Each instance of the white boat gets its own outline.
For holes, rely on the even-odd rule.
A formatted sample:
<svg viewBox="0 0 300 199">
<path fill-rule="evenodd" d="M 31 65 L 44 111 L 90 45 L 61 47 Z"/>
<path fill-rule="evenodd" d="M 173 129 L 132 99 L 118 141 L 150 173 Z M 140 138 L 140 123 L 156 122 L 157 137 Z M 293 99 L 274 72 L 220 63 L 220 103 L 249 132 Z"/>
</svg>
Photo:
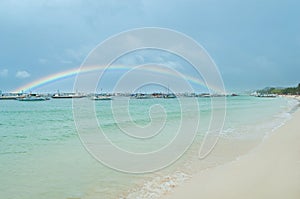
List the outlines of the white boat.
<svg viewBox="0 0 300 199">
<path fill-rule="evenodd" d="M 28 94 L 30 95 L 25 95 L 27 96 L 17 98 L 18 101 L 43 101 L 48 100 L 47 98 L 34 94 Z"/>
<path fill-rule="evenodd" d="M 77 93 L 57 93 L 51 96 L 53 97 L 51 98 L 58 99 L 73 98 L 81 98 L 86 97 L 86 95 Z"/>
<path fill-rule="evenodd" d="M 149 94 L 139 93 L 135 93 L 137 94 L 132 94 L 131 97 L 133 99 L 149 99 L 153 98 L 153 96 Z"/>
<path fill-rule="evenodd" d="M 170 98 L 176 98 L 176 95 L 172 93 L 171 94 L 167 94 L 162 97 L 165 98 L 170 99 L 168 98 L 172 99 Z"/>
<path fill-rule="evenodd" d="M 112 100 L 112 97 L 111 96 L 101 95 L 96 95 L 98 96 L 94 96 L 90 99 L 95 100 Z"/>
<path fill-rule="evenodd" d="M 258 94 L 257 97 L 261 97 L 270 98 L 274 98 L 278 96 L 275 94 Z"/>
<path fill-rule="evenodd" d="M 1 97 L 0 95 L 0 100 L 14 100 L 18 98 L 18 96 L 10 95 L 2 95 Z"/>
</svg>

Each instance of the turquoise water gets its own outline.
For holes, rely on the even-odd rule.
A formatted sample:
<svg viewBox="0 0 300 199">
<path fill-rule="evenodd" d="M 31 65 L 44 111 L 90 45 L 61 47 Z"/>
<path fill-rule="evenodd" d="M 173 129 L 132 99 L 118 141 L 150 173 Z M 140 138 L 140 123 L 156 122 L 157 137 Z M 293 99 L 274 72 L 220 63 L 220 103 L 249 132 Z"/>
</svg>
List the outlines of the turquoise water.
<svg viewBox="0 0 300 199">
<path fill-rule="evenodd" d="M 36 102 L 0 101 L 0 188 L 1 198 L 25 199 L 80 198 L 115 198 L 121 194 L 158 174 L 133 175 L 119 172 L 102 165 L 86 151 L 77 134 L 72 113 L 72 100 L 65 99 Z M 164 146 L 174 134 L 180 123 L 181 116 L 180 105 L 177 99 L 131 99 L 128 104 L 126 99 L 118 98 L 117 108 L 118 120 L 117 124 L 112 112 L 111 105 L 112 101 L 99 101 L 95 102 L 97 119 L 99 123 L 110 139 L 123 149 L 143 152 L 160 148 Z M 261 138 L 265 134 L 281 124 L 289 117 L 289 113 L 296 105 L 295 101 L 283 98 L 258 98 L 245 96 L 227 98 L 227 113 L 222 136 L 246 139 Z M 118 124 L 130 131 L 134 131 L 133 121 L 128 120 L 126 111 L 129 106 L 130 117 L 138 127 L 146 127 L 151 120 L 149 116 L 149 108 L 158 104 L 165 109 L 163 113 L 159 107 L 152 110 L 153 122 L 159 124 L 165 118 L 164 128 L 161 135 L 155 136 L 155 144 L 144 141 L 139 144 L 133 144 L 134 139 L 123 134 L 118 127 Z M 201 118 L 197 138 L 201 140 L 204 132 L 208 130 L 211 113 L 210 98 L 198 98 Z M 192 117 L 196 112 L 189 105 L 189 98 L 182 99 L 187 106 L 183 112 Z M 177 167 L 182 162 L 188 158 L 183 156 L 177 163 Z M 165 171 L 172 171 L 166 167 Z M 164 174 L 164 170 L 158 173 Z"/>
</svg>

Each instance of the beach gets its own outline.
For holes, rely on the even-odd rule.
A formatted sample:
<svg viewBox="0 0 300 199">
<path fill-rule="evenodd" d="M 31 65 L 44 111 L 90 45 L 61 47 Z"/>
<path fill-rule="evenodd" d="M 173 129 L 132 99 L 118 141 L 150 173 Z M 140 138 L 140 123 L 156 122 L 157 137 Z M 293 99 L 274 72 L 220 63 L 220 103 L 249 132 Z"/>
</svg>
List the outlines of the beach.
<svg viewBox="0 0 300 199">
<path fill-rule="evenodd" d="M 283 125 L 268 134 L 262 142 L 254 149 L 247 154 L 229 163 L 204 170 L 194 174 L 192 178 L 182 185 L 175 188 L 172 192 L 167 194 L 161 198 L 168 199 L 180 199 L 185 198 L 194 199 L 192 198 L 211 199 L 219 198 L 226 199 L 234 199 L 247 198 L 264 199 L 268 198 L 277 199 L 287 198 L 290 199 L 296 199 L 300 198 L 300 134 L 299 126 L 300 116 L 300 111 L 298 110 L 292 114 L 292 118 Z"/>
<path fill-rule="evenodd" d="M 74 118 L 72 114 L 72 99 L 61 99 L 42 101 L 31 103 L 15 100 L 4 100 L 0 101 L 2 109 L 0 131 L 1 143 L 0 152 L 0 190 L 2 198 L 13 199 L 92 198 L 124 198 L 128 199 L 145 198 L 225 198 L 227 193 L 229 198 L 234 198 L 231 194 L 237 194 L 239 198 L 243 194 L 256 190 L 260 193 L 275 191 L 280 191 L 279 186 L 289 194 L 296 194 L 300 176 L 296 171 L 299 170 L 299 135 L 282 128 L 295 129 L 290 127 L 290 123 L 297 123 L 300 113 L 295 111 L 299 105 L 294 99 L 280 97 L 276 98 L 261 98 L 249 96 L 227 97 L 227 112 L 225 124 L 218 144 L 207 158 L 199 161 L 198 152 L 203 140 L 203 134 L 208 128 L 212 107 L 209 106 L 210 98 L 197 98 L 199 104 L 201 118 L 198 133 L 193 144 L 185 154 L 172 165 L 156 172 L 136 175 L 118 172 L 102 164 L 90 155 L 81 143 L 74 125 Z M 97 118 L 106 135 L 122 148 L 139 151 L 146 151 L 160 148 L 174 137 L 174 133 L 181 119 L 182 112 L 178 104 L 178 99 L 131 99 L 129 108 L 131 112 L 133 121 L 140 125 L 148 124 L 150 118 L 147 110 L 155 104 L 160 104 L 165 108 L 167 115 L 166 125 L 160 134 L 148 142 L 142 142 L 128 138 L 119 130 L 119 124 L 130 132 L 134 132 L 135 128 L 125 115 L 126 111 L 118 112 L 118 121 L 114 120 L 111 103 L 115 102 L 119 110 L 124 110 L 127 99 L 117 98 L 115 99 L 95 102 Z M 193 110 L 190 105 L 192 98 L 182 98 L 181 102 L 185 104 L 184 114 L 193 115 L 198 110 Z M 288 124 L 278 129 L 284 133 L 271 131 L 285 123 Z M 164 116 L 157 113 L 153 119 L 160 120 Z M 222 197 L 210 194 L 220 193 Z M 275 196 L 283 196 L 275 192 Z"/>
<path fill-rule="evenodd" d="M 203 1 L 199 0 L 183 1 L 136 1 L 84 0 L 68 1 L 0 0 L 0 23 L 1 27 L 0 68 L 0 199 L 194 199 L 300 199 L 300 57 L 300 29 L 297 25 L 300 18 L 300 0 L 272 1 Z"/>
</svg>

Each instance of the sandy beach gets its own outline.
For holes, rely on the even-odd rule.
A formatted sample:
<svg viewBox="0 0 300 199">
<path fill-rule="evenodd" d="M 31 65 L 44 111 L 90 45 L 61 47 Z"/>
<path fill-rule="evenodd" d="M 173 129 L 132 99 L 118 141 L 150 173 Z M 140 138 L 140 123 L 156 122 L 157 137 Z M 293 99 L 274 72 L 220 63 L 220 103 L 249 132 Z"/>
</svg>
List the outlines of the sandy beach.
<svg viewBox="0 0 300 199">
<path fill-rule="evenodd" d="M 217 167 L 204 170 L 194 175 L 191 179 L 181 186 L 175 188 L 173 192 L 169 193 L 162 198 L 166 199 L 181 199 L 186 198 L 193 199 L 239 199 L 243 198 L 256 199 L 266 199 L 270 198 L 274 199 L 279 198 L 296 199 L 300 199 L 300 130 L 299 126 L 300 116 L 300 112 L 298 109 L 293 115 L 293 117 L 283 125 L 268 135 L 262 143 L 248 154 L 241 157 L 237 160 Z"/>
</svg>

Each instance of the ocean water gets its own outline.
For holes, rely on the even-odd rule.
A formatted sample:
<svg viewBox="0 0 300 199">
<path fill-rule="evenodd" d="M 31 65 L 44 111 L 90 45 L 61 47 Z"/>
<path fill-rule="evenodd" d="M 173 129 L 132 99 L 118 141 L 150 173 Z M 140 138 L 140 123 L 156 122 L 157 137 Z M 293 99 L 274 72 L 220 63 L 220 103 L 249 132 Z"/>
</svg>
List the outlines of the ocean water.
<svg viewBox="0 0 300 199">
<path fill-rule="evenodd" d="M 202 139 L 210 124 L 212 110 L 210 98 L 197 98 L 199 112 L 191 105 L 193 98 L 181 98 L 184 106 L 176 99 L 139 99 L 117 98 L 111 101 L 95 101 L 95 114 L 102 129 L 110 140 L 124 150 L 144 153 L 162 148 L 168 144 L 181 124 L 182 117 L 191 117 L 186 120 L 192 121 L 196 113 L 200 116 L 199 128 L 193 146 L 178 160 L 172 165 L 154 173 L 138 174 L 130 174 L 114 170 L 102 164 L 97 160 L 86 150 L 77 133 L 73 115 L 72 99 L 54 99 L 47 101 L 36 102 L 0 101 L 0 188 L 1 198 L 14 199 L 93 198 L 138 198 L 138 195 L 155 198 L 160 193 L 147 193 L 161 185 L 159 183 L 168 181 L 169 178 L 178 178 L 168 184 L 167 189 L 187 178 L 192 172 L 187 171 L 188 165 L 197 160 L 196 156 Z M 221 137 L 237 141 L 262 140 L 266 134 L 282 124 L 290 117 L 290 113 L 298 106 L 298 102 L 292 99 L 280 98 L 258 98 L 247 96 L 239 96 L 226 98 L 226 116 Z M 156 131 L 158 134 L 148 139 L 136 139 L 124 133 L 128 132 L 137 135 L 145 133 L 147 131 Z M 112 102 L 115 107 L 112 112 Z M 217 110 L 221 107 L 213 107 Z M 76 99 L 80 100 L 90 100 L 88 99 Z"/>
</svg>

